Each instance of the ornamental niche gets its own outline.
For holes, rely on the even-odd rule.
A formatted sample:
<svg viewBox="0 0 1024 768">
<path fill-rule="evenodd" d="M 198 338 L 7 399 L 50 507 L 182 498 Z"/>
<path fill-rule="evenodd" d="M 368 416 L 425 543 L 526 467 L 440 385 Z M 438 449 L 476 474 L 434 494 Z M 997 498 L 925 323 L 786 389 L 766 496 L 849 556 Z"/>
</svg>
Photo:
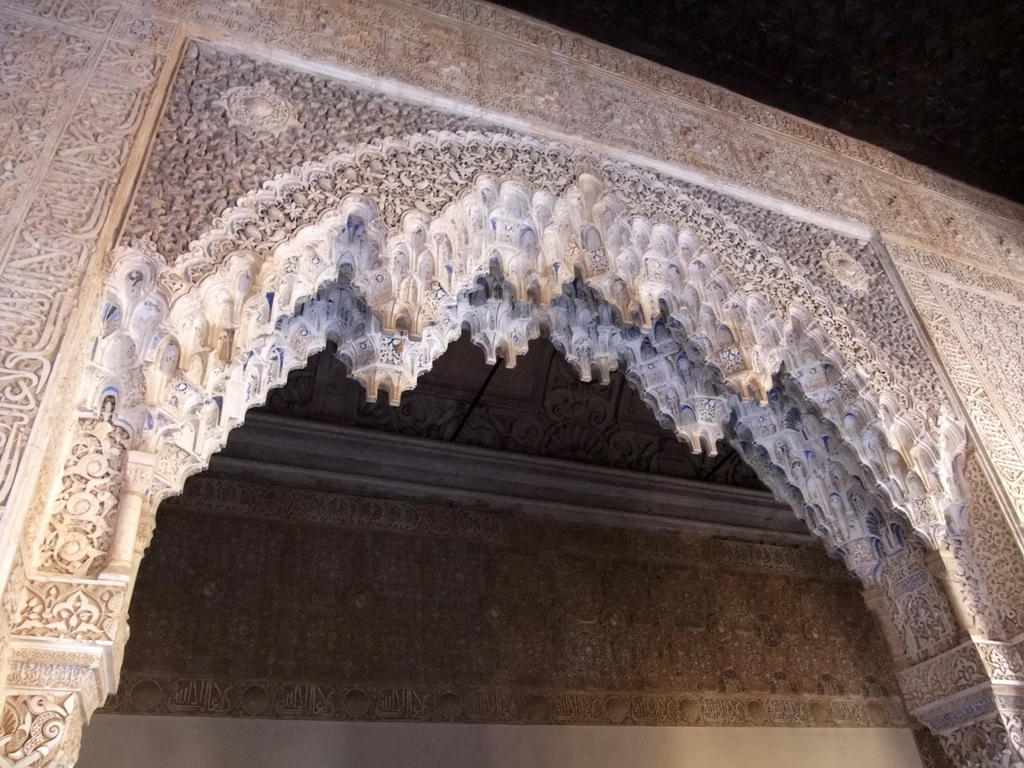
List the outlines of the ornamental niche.
<svg viewBox="0 0 1024 768">
<path fill-rule="evenodd" d="M 760 477 L 865 584 L 870 607 L 882 618 L 889 644 L 907 672 L 900 677 L 913 714 L 934 716 L 939 735 L 959 734 L 965 719 L 1004 734 L 1001 704 L 958 716 L 943 704 L 959 691 L 952 673 L 937 680 L 915 670 L 946 653 L 974 653 L 968 632 L 1005 646 L 1006 621 L 990 611 L 985 585 L 965 549 L 964 431 L 914 364 L 894 365 L 890 355 L 853 331 L 858 323 L 801 267 L 674 181 L 637 166 L 549 141 L 503 133 L 439 131 L 359 145 L 277 176 L 230 207 L 183 254 L 164 254 L 142 239 L 110 256 L 105 296 L 82 385 L 79 422 L 57 494 L 46 514 L 29 524 L 40 547 L 18 595 L 12 632 L 17 637 L 70 638 L 100 647 L 97 691 L 85 712 L 113 688 L 125 639 L 127 595 L 161 500 L 179 492 L 186 478 L 202 469 L 247 413 L 329 341 L 372 400 L 381 392 L 395 403 L 466 328 L 492 364 L 499 356 L 512 366 L 531 340 L 546 333 L 586 382 L 621 369 L 666 427 L 696 451 L 715 452 L 718 441 L 729 439 Z M 240 129 L 269 136 L 287 131 L 293 117 L 268 85 L 228 91 L 221 104 Z M 817 264 L 853 294 L 865 294 L 875 277 L 834 242 L 819 252 Z M 44 705 L 26 694 L 13 697 L 10 711 L 32 713 Z M 58 765 L 74 762 L 70 746 Z"/>
</svg>

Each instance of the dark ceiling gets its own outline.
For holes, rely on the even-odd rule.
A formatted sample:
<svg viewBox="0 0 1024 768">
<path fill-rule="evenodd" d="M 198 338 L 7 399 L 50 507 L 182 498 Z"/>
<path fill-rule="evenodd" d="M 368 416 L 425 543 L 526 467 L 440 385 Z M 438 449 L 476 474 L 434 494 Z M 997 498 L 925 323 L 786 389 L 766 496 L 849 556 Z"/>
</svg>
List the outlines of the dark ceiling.
<svg viewBox="0 0 1024 768">
<path fill-rule="evenodd" d="M 710 82 L 874 144 L 953 177 L 1024 203 L 1024 2 L 978 0 L 678 0 L 582 0 L 574 3 L 545 0 L 496 0 L 503 5 Z"/>
</svg>

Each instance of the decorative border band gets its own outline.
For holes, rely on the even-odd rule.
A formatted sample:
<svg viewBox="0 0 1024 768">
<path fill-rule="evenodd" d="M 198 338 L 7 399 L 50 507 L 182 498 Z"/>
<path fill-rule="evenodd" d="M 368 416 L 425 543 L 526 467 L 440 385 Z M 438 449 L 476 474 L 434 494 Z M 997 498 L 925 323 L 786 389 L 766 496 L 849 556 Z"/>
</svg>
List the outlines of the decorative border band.
<svg viewBox="0 0 1024 768">
<path fill-rule="evenodd" d="M 909 727 L 898 697 L 873 697 L 700 692 L 662 693 L 552 690 L 462 686 L 363 685 L 355 683 L 329 685 L 248 679 L 230 680 L 216 678 L 134 675 L 124 676 L 118 692 L 101 712 L 125 714 L 176 715 L 344 721 L 447 722 L 510 724 L 835 727 Z"/>
</svg>

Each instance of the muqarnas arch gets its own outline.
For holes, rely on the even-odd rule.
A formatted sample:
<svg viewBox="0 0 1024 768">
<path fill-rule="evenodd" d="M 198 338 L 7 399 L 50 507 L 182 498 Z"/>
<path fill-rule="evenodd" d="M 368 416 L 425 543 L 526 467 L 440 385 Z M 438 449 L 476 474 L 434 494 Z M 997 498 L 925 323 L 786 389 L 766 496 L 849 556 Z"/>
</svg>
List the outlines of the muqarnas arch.
<svg viewBox="0 0 1024 768">
<path fill-rule="evenodd" d="M 13 752 L 26 759 L 44 749 L 53 766 L 73 764 L 80 723 L 116 684 L 132 582 L 153 527 L 156 506 L 206 465 L 247 412 L 329 341 L 372 399 L 382 392 L 395 403 L 466 328 L 491 362 L 503 357 L 511 366 L 533 338 L 546 333 L 586 381 L 621 368 L 661 420 L 696 451 L 714 452 L 718 441 L 729 439 L 764 481 L 862 582 L 897 660 L 908 708 L 941 736 L 953 760 L 999 760 L 1019 747 L 1019 708 L 1000 692 L 1024 678 L 1012 653 L 1010 622 L 987 595 L 992 581 L 979 568 L 968 544 L 965 433 L 936 388 L 881 358 L 872 341 L 858 336 L 845 310 L 756 235 L 655 172 L 559 143 L 506 134 L 462 132 L 414 135 L 345 150 L 268 181 L 230 207 L 184 254 L 161 254 L 145 241 L 117 250 L 109 264 L 104 307 L 97 314 L 68 459 L 51 503 L 26 531 L 33 559 L 11 597 L 17 653 L 72 653 L 67 680 L 9 693 L 10 732 L 49 736 L 23 739 Z M 875 277 L 835 242 L 820 256 L 852 292 L 868 291 Z"/>
</svg>

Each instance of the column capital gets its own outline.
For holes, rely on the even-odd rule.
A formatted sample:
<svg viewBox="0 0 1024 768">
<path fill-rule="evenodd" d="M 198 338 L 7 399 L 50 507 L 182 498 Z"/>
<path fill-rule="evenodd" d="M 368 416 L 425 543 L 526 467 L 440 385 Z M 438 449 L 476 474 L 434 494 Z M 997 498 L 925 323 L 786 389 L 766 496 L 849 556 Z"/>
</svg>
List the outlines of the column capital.
<svg viewBox="0 0 1024 768">
<path fill-rule="evenodd" d="M 130 494 L 139 496 L 143 498 L 152 487 L 152 482 L 155 472 L 158 455 L 150 451 L 134 450 L 128 450 L 124 467 L 124 478 L 122 488 L 122 495 Z"/>
</svg>

